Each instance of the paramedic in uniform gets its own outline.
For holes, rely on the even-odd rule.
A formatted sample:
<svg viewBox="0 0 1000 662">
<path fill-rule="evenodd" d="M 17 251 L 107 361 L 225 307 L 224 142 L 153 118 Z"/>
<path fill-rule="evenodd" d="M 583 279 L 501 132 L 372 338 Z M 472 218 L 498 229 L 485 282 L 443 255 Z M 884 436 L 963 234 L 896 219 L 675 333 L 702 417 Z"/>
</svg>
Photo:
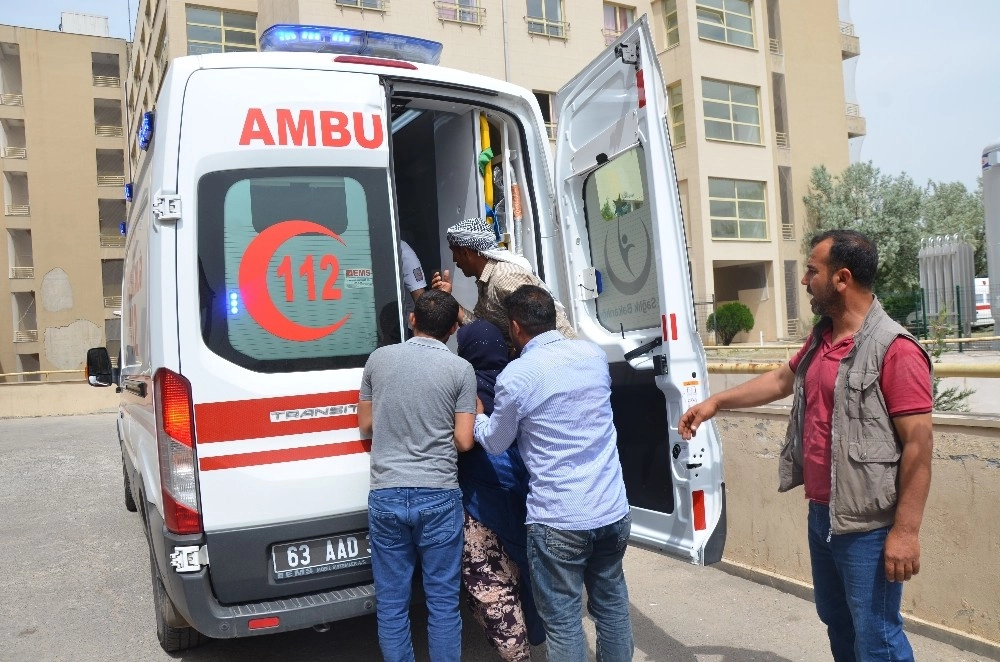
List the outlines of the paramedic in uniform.
<svg viewBox="0 0 1000 662">
<path fill-rule="evenodd" d="M 514 349 L 509 332 L 509 321 L 503 303 L 506 297 L 523 285 L 531 285 L 545 288 L 544 283 L 532 273 L 530 264 L 522 257 L 499 247 L 494 232 L 482 218 L 472 218 L 451 226 L 447 231 L 447 239 L 455 263 L 465 276 L 475 278 L 478 290 L 478 299 L 472 312 L 462 307 L 459 313 L 459 322 L 463 325 L 478 319 L 485 319 L 501 330 L 509 349 Z M 556 328 L 566 338 L 576 338 L 576 334 L 569 322 L 561 305 L 556 303 Z M 435 273 L 431 284 L 432 288 L 451 293 L 452 289 L 450 273 L 446 269 L 443 274 Z"/>
<path fill-rule="evenodd" d="M 411 295 L 409 299 L 404 298 L 403 307 L 403 316 L 409 326 L 409 315 L 414 311 L 414 303 L 425 291 L 427 285 L 422 267 L 416 254 L 407 242 L 400 240 L 401 266 L 404 289 Z"/>
<path fill-rule="evenodd" d="M 930 484 L 932 448 L 932 384 L 930 359 L 911 334 L 888 316 L 871 290 L 878 264 L 877 248 L 866 236 L 851 230 L 830 230 L 814 237 L 803 283 L 811 297 L 812 312 L 822 317 L 799 352 L 788 364 L 731 389 L 716 394 L 682 414 L 677 431 L 687 440 L 719 410 L 757 406 L 794 394 L 786 440 L 779 458 L 779 492 L 803 485 L 808 504 L 808 535 L 816 609 L 826 628 L 835 662 L 887 660 L 913 661 L 913 652 L 904 632 L 900 613 L 902 585 L 920 570 L 919 530 Z"/>
</svg>

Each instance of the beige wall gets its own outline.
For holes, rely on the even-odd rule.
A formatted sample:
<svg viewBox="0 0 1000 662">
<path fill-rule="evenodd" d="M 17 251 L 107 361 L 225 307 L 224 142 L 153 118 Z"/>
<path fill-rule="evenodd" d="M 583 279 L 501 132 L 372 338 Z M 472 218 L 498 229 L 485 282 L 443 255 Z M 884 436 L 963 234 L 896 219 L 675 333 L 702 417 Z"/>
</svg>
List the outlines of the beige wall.
<svg viewBox="0 0 1000 662">
<path fill-rule="evenodd" d="M 932 484 L 921 531 L 921 572 L 904 587 L 903 614 L 991 641 L 1000 652 L 1000 574 L 996 570 L 1000 561 L 1000 519 L 995 511 L 1000 500 L 1000 426 L 995 419 L 935 414 L 933 474 Z M 785 494 L 777 494 L 777 460 L 787 423 L 787 407 L 725 412 L 716 419 L 724 445 L 729 525 L 725 559 L 805 583 L 810 583 L 809 555 L 806 534 L 806 503 L 800 488 Z"/>
<path fill-rule="evenodd" d="M 110 315 L 103 303 L 101 258 L 123 258 L 123 249 L 101 249 L 98 200 L 102 198 L 122 200 L 122 184 L 98 186 L 97 150 L 123 154 L 124 138 L 95 136 L 95 98 L 109 101 L 122 109 L 123 87 L 94 87 L 91 53 L 116 54 L 122 71 L 126 62 L 126 43 L 122 40 L 0 26 L 0 42 L 19 44 L 23 108 L 0 107 L 0 118 L 19 112 L 24 119 L 27 160 L 3 159 L 3 169 L 27 172 L 30 217 L 5 217 L 0 263 L 5 267 L 0 280 L 0 372 L 16 372 L 15 354 L 39 354 L 41 370 L 73 369 L 82 366 L 87 348 L 104 342 L 104 318 Z M 34 280 L 15 280 L 7 278 L 7 228 L 30 229 Z M 10 290 L 34 292 L 37 342 L 12 343 L 13 316 Z M 118 166 L 102 173 L 123 177 L 124 169 Z"/>
</svg>

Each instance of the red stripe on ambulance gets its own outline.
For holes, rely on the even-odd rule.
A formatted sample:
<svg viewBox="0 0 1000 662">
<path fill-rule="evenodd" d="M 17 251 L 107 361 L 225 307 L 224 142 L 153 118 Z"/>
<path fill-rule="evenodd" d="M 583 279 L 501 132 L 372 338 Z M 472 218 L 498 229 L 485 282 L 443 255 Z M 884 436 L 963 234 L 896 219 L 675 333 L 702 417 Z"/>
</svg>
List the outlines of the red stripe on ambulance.
<svg viewBox="0 0 1000 662">
<path fill-rule="evenodd" d="M 354 428 L 358 426 L 356 410 L 340 415 L 323 415 L 322 410 L 341 405 L 358 405 L 359 391 L 354 390 L 332 393 L 303 395 L 225 402 L 195 404 L 196 438 L 199 444 L 271 437 Z M 280 414 L 299 410 L 299 418 L 279 416 L 277 421 L 272 420 L 272 413 Z M 303 416 L 301 410 L 315 410 L 311 415 Z"/>
<path fill-rule="evenodd" d="M 247 467 L 326 458 L 371 452 L 371 440 L 358 440 L 353 441 L 331 444 L 237 454 L 224 456 L 201 458 L 199 462 L 200 471 L 207 471 Z"/>
<path fill-rule="evenodd" d="M 325 110 L 316 111 L 305 109 L 297 111 L 296 117 L 291 109 L 276 109 L 270 121 L 261 108 L 248 108 L 239 143 L 244 147 L 258 140 L 262 145 L 271 146 L 276 145 L 275 134 L 279 145 L 339 147 L 348 147 L 353 141 L 357 146 L 367 149 L 376 149 L 382 146 L 385 140 L 382 117 L 377 114 L 354 112 L 349 116 L 345 112 Z M 368 124 L 372 125 L 370 131 L 365 129 Z"/>
</svg>

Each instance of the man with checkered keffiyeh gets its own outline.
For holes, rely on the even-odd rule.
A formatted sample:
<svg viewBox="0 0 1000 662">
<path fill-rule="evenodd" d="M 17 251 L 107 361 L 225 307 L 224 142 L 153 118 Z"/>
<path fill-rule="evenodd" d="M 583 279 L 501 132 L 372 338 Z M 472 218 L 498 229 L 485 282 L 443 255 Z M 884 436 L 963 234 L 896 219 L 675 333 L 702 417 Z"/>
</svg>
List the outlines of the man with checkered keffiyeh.
<svg viewBox="0 0 1000 662">
<path fill-rule="evenodd" d="M 478 290 L 478 300 L 471 312 L 464 307 L 460 307 L 459 320 L 463 325 L 478 319 L 484 319 L 492 323 L 501 330 L 513 356 L 514 350 L 509 334 L 509 321 L 503 303 L 506 296 L 525 284 L 547 288 L 539 278 L 532 273 L 530 264 L 522 257 L 498 246 L 494 232 L 482 218 L 471 218 L 451 226 L 447 231 L 447 238 L 455 264 L 467 277 L 475 278 Z M 566 338 L 575 338 L 576 334 L 569 322 L 561 305 L 557 304 L 557 328 Z M 450 293 L 452 289 L 450 271 L 434 273 L 430 287 Z"/>
</svg>

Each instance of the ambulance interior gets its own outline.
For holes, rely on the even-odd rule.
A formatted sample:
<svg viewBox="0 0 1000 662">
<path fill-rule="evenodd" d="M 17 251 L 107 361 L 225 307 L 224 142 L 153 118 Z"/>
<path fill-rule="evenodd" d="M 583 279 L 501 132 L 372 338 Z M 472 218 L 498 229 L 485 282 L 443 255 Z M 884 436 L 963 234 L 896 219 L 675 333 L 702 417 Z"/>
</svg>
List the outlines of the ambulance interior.
<svg viewBox="0 0 1000 662">
<path fill-rule="evenodd" d="M 419 258 L 429 286 L 435 271 L 451 270 L 454 296 L 470 310 L 478 297 L 475 281 L 457 272 L 444 234 L 449 226 L 465 218 L 483 215 L 488 206 L 494 209 L 499 225 L 499 235 L 513 251 L 523 254 L 531 264 L 538 265 L 532 198 L 545 194 L 542 186 L 533 189 L 526 179 L 526 164 L 522 154 L 522 139 L 517 122 L 506 114 L 455 102 L 393 96 L 392 105 L 392 143 L 396 201 L 401 238 L 411 246 Z M 612 363 L 612 399 L 620 457 L 631 505 L 666 513 L 675 510 L 665 397 L 655 383 L 651 370 L 638 371 L 623 363 Z M 484 177 L 478 168 L 486 137 L 481 125 L 481 116 L 486 118 L 491 157 L 493 205 L 487 204 Z M 659 311 L 652 314 L 658 322 Z"/>
</svg>

